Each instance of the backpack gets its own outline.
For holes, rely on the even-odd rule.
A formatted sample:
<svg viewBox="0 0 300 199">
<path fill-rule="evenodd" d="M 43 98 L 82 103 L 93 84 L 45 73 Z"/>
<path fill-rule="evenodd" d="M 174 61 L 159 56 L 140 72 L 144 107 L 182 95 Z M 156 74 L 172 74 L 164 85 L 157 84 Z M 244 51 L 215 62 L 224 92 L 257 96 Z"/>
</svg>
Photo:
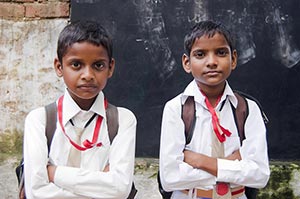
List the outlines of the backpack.
<svg viewBox="0 0 300 199">
<path fill-rule="evenodd" d="M 56 102 L 51 103 L 45 106 L 46 116 L 46 125 L 45 132 L 47 139 L 48 153 L 49 153 L 52 140 L 54 133 L 56 129 L 57 113 L 57 109 Z M 110 142 L 111 144 L 117 133 L 119 125 L 118 118 L 118 112 L 117 107 L 109 103 L 108 102 L 108 106 L 106 110 L 107 124 Z M 19 187 L 19 198 L 22 199 L 26 199 L 24 183 L 24 176 L 23 172 L 24 166 L 24 162 L 23 157 L 20 163 L 16 168 L 16 173 L 18 181 Z M 132 185 L 131 191 L 127 199 L 133 199 L 137 192 L 137 191 L 133 182 Z"/>
<path fill-rule="evenodd" d="M 231 104 L 231 107 L 233 112 L 234 118 L 238 131 L 241 143 L 246 138 L 244 132 L 244 125 L 246 120 L 249 113 L 248 110 L 248 104 L 246 98 L 250 99 L 256 102 L 260 109 L 265 125 L 269 121 L 265 113 L 264 113 L 260 104 L 256 99 L 251 96 L 246 94 L 239 91 L 233 91 L 238 101 L 238 104 L 236 108 Z M 193 96 L 189 96 L 182 107 L 182 112 L 181 116 L 185 126 L 185 131 L 186 145 L 189 144 L 192 138 L 195 126 L 196 119 L 195 102 Z M 161 184 L 160 177 L 158 172 L 157 178 L 159 191 L 164 199 L 170 199 L 173 192 L 168 192 L 164 190 Z M 248 199 L 256 199 L 258 191 L 258 189 L 249 187 L 245 187 L 245 194 Z"/>
</svg>

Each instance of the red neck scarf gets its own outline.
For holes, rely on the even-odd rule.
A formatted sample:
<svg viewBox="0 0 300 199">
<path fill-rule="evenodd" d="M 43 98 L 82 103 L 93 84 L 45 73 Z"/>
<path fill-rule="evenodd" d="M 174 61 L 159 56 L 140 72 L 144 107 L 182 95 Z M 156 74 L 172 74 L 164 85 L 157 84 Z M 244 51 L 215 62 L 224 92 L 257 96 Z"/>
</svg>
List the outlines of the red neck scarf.
<svg viewBox="0 0 300 199">
<path fill-rule="evenodd" d="M 205 93 L 200 90 L 201 92 L 205 97 L 205 103 L 208 109 L 211 114 L 212 118 L 212 121 L 213 129 L 218 139 L 221 143 L 225 141 L 226 139 L 226 135 L 228 138 L 231 134 L 231 132 L 220 125 L 219 120 L 219 119 L 214 108 L 209 101 L 207 95 L 206 97 Z M 221 98 L 222 95 L 220 95 L 217 100 L 216 103 L 216 107 L 219 102 L 220 102 Z"/>
<path fill-rule="evenodd" d="M 103 117 L 99 115 L 98 116 L 94 130 L 92 142 L 88 140 L 86 140 L 83 142 L 83 146 L 79 145 L 73 141 L 71 139 L 66 133 L 63 124 L 63 100 L 64 96 L 61 96 L 58 101 L 58 117 L 61 128 L 64 134 L 68 139 L 73 146 L 77 149 L 81 151 L 84 151 L 91 148 L 95 146 L 100 147 L 102 146 L 102 142 L 96 143 L 98 139 L 101 125 L 103 120 Z M 107 107 L 108 103 L 106 99 L 104 100 L 105 110 Z"/>
</svg>

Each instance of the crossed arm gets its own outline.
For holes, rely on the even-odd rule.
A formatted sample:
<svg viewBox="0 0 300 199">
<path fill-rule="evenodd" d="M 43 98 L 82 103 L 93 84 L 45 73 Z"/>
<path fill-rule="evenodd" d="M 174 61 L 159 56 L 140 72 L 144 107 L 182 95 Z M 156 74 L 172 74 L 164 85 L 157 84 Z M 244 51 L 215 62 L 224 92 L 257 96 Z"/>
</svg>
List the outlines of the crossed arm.
<svg viewBox="0 0 300 199">
<path fill-rule="evenodd" d="M 56 169 L 57 166 L 53 165 L 48 165 L 47 168 L 48 173 L 49 181 L 53 183 L 54 182 L 54 178 Z M 108 172 L 109 170 L 109 164 L 104 168 L 103 172 Z"/>
<path fill-rule="evenodd" d="M 184 162 L 185 162 L 195 168 L 200 169 L 206 171 L 215 176 L 217 176 L 218 167 L 217 162 L 217 158 L 207 156 L 200 153 L 197 153 L 189 150 L 185 150 L 184 153 Z M 241 160 L 241 156 L 239 150 L 237 150 L 232 153 L 232 154 L 225 158 L 223 159 L 232 160 Z"/>
</svg>

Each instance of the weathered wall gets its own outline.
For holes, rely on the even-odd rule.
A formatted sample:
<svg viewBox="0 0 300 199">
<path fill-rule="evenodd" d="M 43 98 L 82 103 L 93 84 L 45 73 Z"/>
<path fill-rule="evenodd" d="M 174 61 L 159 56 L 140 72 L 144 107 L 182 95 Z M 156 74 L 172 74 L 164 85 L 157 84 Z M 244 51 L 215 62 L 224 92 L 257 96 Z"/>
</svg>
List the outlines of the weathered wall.
<svg viewBox="0 0 300 199">
<path fill-rule="evenodd" d="M 0 113 L 1 117 L 0 128 L 0 133 L 11 131 L 15 129 L 22 131 L 24 123 L 25 115 L 32 109 L 52 101 L 63 91 L 63 82 L 57 78 L 53 69 L 53 60 L 56 55 L 56 44 L 59 32 L 67 24 L 69 17 L 69 0 L 60 1 L 32 0 L 19 0 L 11 1 L 5 0 L 0 2 L 0 97 Z"/>
<path fill-rule="evenodd" d="M 24 118 L 28 111 L 38 106 L 46 103 L 55 98 L 62 89 L 62 83 L 57 79 L 53 69 L 53 58 L 55 57 L 57 36 L 60 31 L 66 24 L 66 20 L 58 19 L 53 20 L 48 20 L 20 21 L 0 20 L 0 80 L 0 93 L 1 97 L 0 104 L 0 116 L 1 114 L 0 133 L 7 129 L 22 129 Z"/>
</svg>

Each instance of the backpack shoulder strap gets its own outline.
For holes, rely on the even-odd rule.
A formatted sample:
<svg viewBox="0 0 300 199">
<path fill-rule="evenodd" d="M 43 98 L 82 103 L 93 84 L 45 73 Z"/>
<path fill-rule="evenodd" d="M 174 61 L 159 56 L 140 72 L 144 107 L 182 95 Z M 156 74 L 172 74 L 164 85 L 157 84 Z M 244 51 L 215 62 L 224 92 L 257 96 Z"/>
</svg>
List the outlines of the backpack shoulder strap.
<svg viewBox="0 0 300 199">
<path fill-rule="evenodd" d="M 262 108 L 262 107 L 258 100 L 251 96 L 242 92 L 238 91 L 234 91 L 234 93 L 238 101 L 238 104 L 236 109 L 235 110 L 234 114 L 235 120 L 241 140 L 241 143 L 245 138 L 244 129 L 244 125 L 249 113 L 249 109 L 247 100 L 245 99 L 247 98 L 253 100 L 258 106 L 260 110 L 265 124 L 266 124 L 270 121 L 269 120 L 266 115 Z M 232 106 L 233 110 L 234 110 L 233 104 Z"/>
<path fill-rule="evenodd" d="M 185 130 L 186 144 L 189 144 L 192 138 L 194 129 L 195 127 L 196 117 L 195 104 L 194 97 L 191 96 L 190 95 L 182 106 L 182 119 L 184 123 L 185 127 Z M 248 110 L 248 104 L 243 94 L 239 94 L 241 93 L 236 91 L 234 93 L 238 101 L 237 109 L 232 106 L 232 108 L 234 117 L 238 130 L 241 141 L 241 142 L 245 139 L 244 128 L 244 124 L 247 118 L 249 113 Z"/>
<path fill-rule="evenodd" d="M 185 130 L 186 145 L 189 144 L 192 138 L 195 126 L 196 118 L 196 114 L 194 97 L 193 96 L 189 96 L 186 100 L 184 104 L 182 106 L 182 114 L 181 114 L 183 122 L 184 122 Z"/>
<path fill-rule="evenodd" d="M 56 129 L 57 115 L 57 109 L 56 102 L 54 102 L 45 106 L 46 118 L 46 123 L 45 132 L 47 139 L 48 153 L 50 150 L 50 148 L 53 136 Z"/>
<path fill-rule="evenodd" d="M 46 126 L 45 131 L 47 139 L 48 151 L 50 148 L 50 147 L 54 133 L 56 129 L 57 115 L 57 109 L 56 102 L 54 102 L 45 106 L 46 114 Z M 116 135 L 118 130 L 118 112 L 117 107 L 109 103 L 107 108 L 106 111 L 107 122 L 108 130 L 110 140 L 111 144 Z"/>
<path fill-rule="evenodd" d="M 108 132 L 111 145 L 114 139 L 117 134 L 119 126 L 119 122 L 118 111 L 117 107 L 109 103 L 108 102 L 108 106 L 106 110 L 107 124 Z M 134 199 L 135 196 L 137 192 L 137 190 L 135 187 L 134 183 L 133 181 L 130 193 L 127 199 Z"/>
<path fill-rule="evenodd" d="M 259 107 L 265 124 L 269 123 L 267 122 L 269 121 L 260 104 L 256 99 L 251 96 L 246 94 L 239 91 L 234 91 L 234 93 L 238 101 L 238 103 L 237 107 L 234 112 L 234 108 L 232 104 L 231 104 L 234 115 L 236 126 L 237 126 L 241 144 L 244 139 L 246 139 L 244 129 L 244 125 L 249 113 L 249 109 L 247 100 L 245 99 L 247 98 L 252 100 L 256 102 L 256 103 Z M 256 198 L 258 193 L 258 189 L 249 187 L 245 187 L 245 194 L 249 199 Z"/>
<path fill-rule="evenodd" d="M 108 131 L 110 142 L 111 143 L 112 143 L 114 139 L 117 134 L 119 126 L 118 112 L 117 107 L 109 103 L 108 102 L 108 106 L 106 110 L 107 124 Z"/>
<path fill-rule="evenodd" d="M 233 111 L 233 113 L 235 121 L 238 131 L 241 143 L 245 139 L 244 126 L 244 125 L 249 113 L 248 108 L 248 104 L 246 99 L 238 92 L 234 92 L 235 97 L 236 96 L 238 103 L 236 108 L 235 111 Z M 234 108 L 232 104 L 231 105 L 233 109 L 232 110 L 234 110 Z"/>
</svg>

